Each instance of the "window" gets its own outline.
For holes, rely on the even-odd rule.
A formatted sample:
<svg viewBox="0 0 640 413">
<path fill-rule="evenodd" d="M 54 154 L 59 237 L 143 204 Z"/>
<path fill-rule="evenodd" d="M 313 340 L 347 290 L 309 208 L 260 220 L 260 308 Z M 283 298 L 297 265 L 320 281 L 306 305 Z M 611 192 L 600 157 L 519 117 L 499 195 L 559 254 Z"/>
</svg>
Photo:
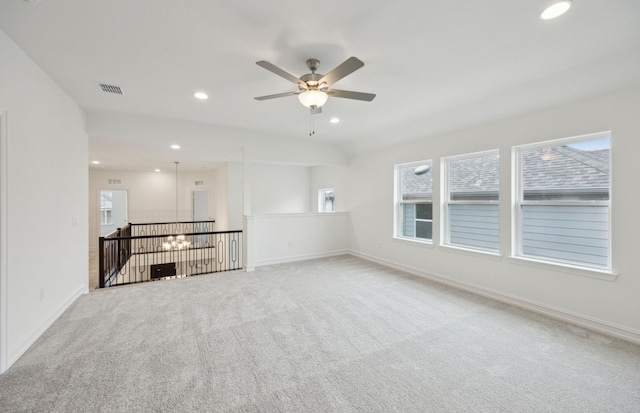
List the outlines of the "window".
<svg viewBox="0 0 640 413">
<path fill-rule="evenodd" d="M 101 225 L 113 225 L 112 216 L 112 191 L 100 191 L 100 205 Z"/>
<path fill-rule="evenodd" d="M 432 171 L 432 160 L 395 166 L 396 188 L 396 202 L 395 213 L 396 217 L 395 236 L 405 238 L 420 240 L 432 240 L 432 190 L 433 186 Z"/>
<path fill-rule="evenodd" d="M 495 252 L 499 251 L 499 156 L 497 150 L 467 155 L 446 158 L 442 160 L 443 169 L 443 197 L 444 203 L 443 214 L 445 225 L 443 244 Z"/>
<path fill-rule="evenodd" d="M 334 191 L 333 187 L 328 189 L 320 189 L 318 193 L 318 212 L 335 212 L 335 200 Z"/>
<path fill-rule="evenodd" d="M 603 269 L 611 269 L 609 222 L 610 218 L 610 132 L 588 136 L 514 147 L 516 184 L 515 225 L 517 233 L 514 251 L 516 256 L 527 257 L 549 261 Z"/>
</svg>

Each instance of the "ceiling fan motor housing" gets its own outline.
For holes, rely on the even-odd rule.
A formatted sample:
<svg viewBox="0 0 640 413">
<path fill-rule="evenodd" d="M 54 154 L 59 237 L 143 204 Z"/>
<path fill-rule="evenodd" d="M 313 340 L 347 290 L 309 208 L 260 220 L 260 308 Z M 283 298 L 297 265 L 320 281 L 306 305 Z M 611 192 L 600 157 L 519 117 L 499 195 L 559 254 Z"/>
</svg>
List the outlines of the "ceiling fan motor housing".
<svg viewBox="0 0 640 413">
<path fill-rule="evenodd" d="M 318 88 L 319 84 L 318 81 L 324 77 L 324 75 L 314 73 L 310 73 L 302 76 L 300 78 L 301 81 L 307 84 L 309 90 L 319 89 Z"/>
</svg>

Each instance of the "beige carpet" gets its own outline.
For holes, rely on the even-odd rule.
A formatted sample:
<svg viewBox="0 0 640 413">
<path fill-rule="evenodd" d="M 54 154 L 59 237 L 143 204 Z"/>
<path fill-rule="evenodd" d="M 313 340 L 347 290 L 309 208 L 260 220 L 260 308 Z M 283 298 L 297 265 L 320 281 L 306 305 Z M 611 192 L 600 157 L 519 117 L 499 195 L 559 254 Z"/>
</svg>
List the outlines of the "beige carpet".
<svg viewBox="0 0 640 413">
<path fill-rule="evenodd" d="M 193 412 L 640 412 L 640 347 L 385 268 L 348 256 L 259 268 L 254 273 L 223 273 L 95 291 L 79 299 L 8 372 L 0 377 L 0 412 L 121 412 L 142 411 Z"/>
</svg>

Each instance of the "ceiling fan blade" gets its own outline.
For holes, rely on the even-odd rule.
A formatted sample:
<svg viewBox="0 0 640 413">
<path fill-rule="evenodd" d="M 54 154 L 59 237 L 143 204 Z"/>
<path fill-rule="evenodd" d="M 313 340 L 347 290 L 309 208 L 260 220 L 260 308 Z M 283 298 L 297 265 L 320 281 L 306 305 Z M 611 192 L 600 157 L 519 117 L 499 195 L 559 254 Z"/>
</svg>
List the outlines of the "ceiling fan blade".
<svg viewBox="0 0 640 413">
<path fill-rule="evenodd" d="M 259 101 L 266 100 L 283 97 L 299 94 L 299 92 L 286 92 L 282 93 L 257 97 L 253 98 Z"/>
<path fill-rule="evenodd" d="M 321 85 L 325 83 L 327 87 L 338 81 L 343 78 L 365 65 L 362 61 L 355 57 L 350 57 L 319 80 L 319 84 Z"/>
<path fill-rule="evenodd" d="M 311 115 L 321 114 L 322 112 L 322 108 L 320 107 L 313 107 L 309 109 L 311 110 L 310 111 Z"/>
<path fill-rule="evenodd" d="M 278 67 L 266 61 L 259 61 L 255 63 L 261 67 L 297 85 L 301 82 L 300 79 Z"/>
<path fill-rule="evenodd" d="M 347 91 L 343 90 L 331 89 L 326 92 L 329 96 L 336 97 L 351 99 L 366 101 L 372 101 L 376 96 L 375 94 L 359 92 Z"/>
</svg>

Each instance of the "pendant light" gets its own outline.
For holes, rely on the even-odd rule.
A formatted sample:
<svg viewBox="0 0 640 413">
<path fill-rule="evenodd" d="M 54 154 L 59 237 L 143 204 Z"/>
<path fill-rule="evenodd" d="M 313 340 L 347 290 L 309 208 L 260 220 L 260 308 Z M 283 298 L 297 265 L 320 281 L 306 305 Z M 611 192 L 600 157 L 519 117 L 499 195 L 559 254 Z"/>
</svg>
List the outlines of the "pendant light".
<svg viewBox="0 0 640 413">
<path fill-rule="evenodd" d="M 176 235 L 175 237 L 171 235 L 167 237 L 167 241 L 163 243 L 163 249 L 168 250 L 181 250 L 189 247 L 191 243 L 186 240 L 184 235 Z M 178 233 L 178 168 L 179 162 L 174 162 L 176 165 L 176 183 L 175 187 L 176 191 L 176 195 L 175 199 L 176 203 L 175 228 L 174 232 Z"/>
</svg>

